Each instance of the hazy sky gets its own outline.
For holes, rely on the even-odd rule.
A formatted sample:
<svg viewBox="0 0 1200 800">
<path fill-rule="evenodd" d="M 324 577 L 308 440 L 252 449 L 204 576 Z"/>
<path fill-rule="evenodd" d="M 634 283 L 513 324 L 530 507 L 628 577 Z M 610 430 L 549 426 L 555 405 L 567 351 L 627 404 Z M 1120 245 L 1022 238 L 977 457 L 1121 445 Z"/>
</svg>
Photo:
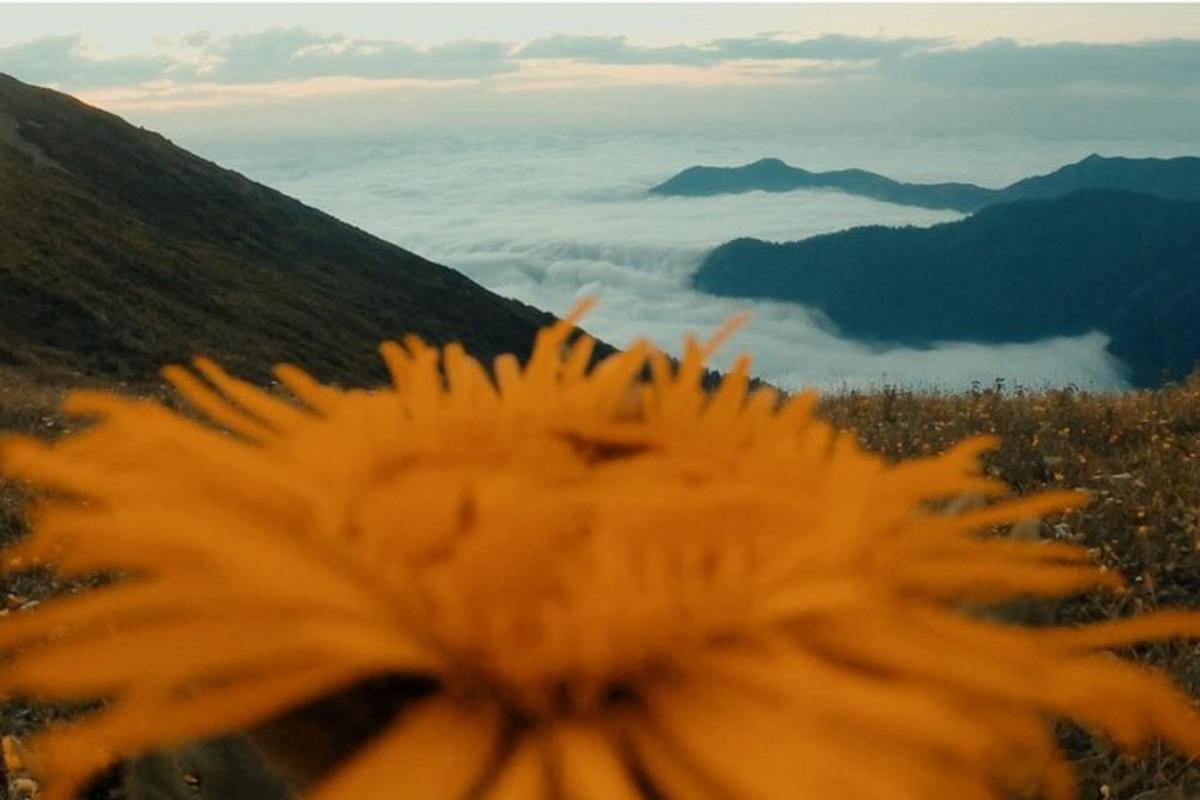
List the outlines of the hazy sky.
<svg viewBox="0 0 1200 800">
<path fill-rule="evenodd" d="M 924 133 L 1016 133 L 1042 136 L 1189 139 L 1200 129 L 1200 4 L 1160 5 L 650 5 L 0 5 L 0 72 L 72 92 L 90 102 L 159 128 L 244 136 L 284 127 L 302 134 L 378 133 L 399 127 L 535 127 L 667 128 L 729 127 L 875 130 L 885 128 Z"/>
<path fill-rule="evenodd" d="M 856 4 L 453 4 L 177 4 L 1 4 L 0 47 L 52 35 L 81 34 L 109 56 L 145 53 L 162 42 L 205 30 L 216 36 L 252 32 L 275 26 L 298 27 L 355 38 L 381 38 L 431 45 L 462 39 L 494 39 L 517 42 L 557 34 L 590 35 L 624 35 L 639 44 L 660 46 L 779 31 L 811 36 L 834 33 L 868 37 L 937 37 L 951 35 L 965 43 L 1009 36 L 1027 42 L 1125 42 L 1176 37 L 1200 38 L 1200 12 L 1194 4 L 1045 4 L 904 5 Z"/>
</svg>

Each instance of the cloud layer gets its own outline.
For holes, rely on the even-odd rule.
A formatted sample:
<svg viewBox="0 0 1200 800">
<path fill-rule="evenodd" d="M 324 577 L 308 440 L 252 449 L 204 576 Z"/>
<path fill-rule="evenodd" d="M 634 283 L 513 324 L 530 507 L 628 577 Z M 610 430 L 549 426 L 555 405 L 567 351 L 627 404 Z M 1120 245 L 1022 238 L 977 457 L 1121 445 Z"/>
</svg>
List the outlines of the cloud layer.
<svg viewBox="0 0 1200 800">
<path fill-rule="evenodd" d="M 924 51 L 895 65 L 898 75 L 929 83 L 988 88 L 1039 87 L 1077 83 L 1090 83 L 1124 86 L 1167 88 L 1195 88 L 1200 85 L 1200 41 L 1177 39 L 1125 44 L 1064 43 L 1045 45 L 1022 45 L 1010 39 L 997 39 L 969 48 L 947 48 Z"/>
<path fill-rule="evenodd" d="M 907 53 L 950 44 L 950 39 L 920 39 L 916 38 L 878 39 L 831 34 L 809 39 L 792 40 L 769 34 L 754 37 L 724 38 L 700 45 L 682 45 L 663 47 L 646 47 L 630 44 L 624 36 L 607 37 L 558 35 L 535 40 L 515 49 L 512 54 L 513 59 L 562 59 L 594 63 L 711 66 L 742 60 L 870 61 L 893 58 Z"/>
<path fill-rule="evenodd" d="M 0 70 L 31 83 L 60 85 L 68 88 L 81 89 L 138 84 L 163 78 L 179 65 L 174 58 L 164 55 L 132 56 L 106 58 L 100 57 L 88 50 L 81 35 L 46 37 L 0 49 Z"/>
<path fill-rule="evenodd" d="M 422 49 L 404 42 L 385 40 L 348 39 L 340 34 L 322 34 L 302 28 L 272 28 L 261 32 L 200 41 L 198 65 L 179 70 L 178 78 L 233 84 L 299 80 L 334 77 L 372 78 L 418 78 L 436 80 L 484 77 L 517 69 L 508 58 L 508 46 L 498 42 L 460 41 Z"/>
<path fill-rule="evenodd" d="M 184 37 L 157 54 L 109 57 L 90 49 L 80 35 L 43 38 L 0 49 L 0 69 L 29 81 L 76 89 L 121 86 L 159 81 L 181 84 L 251 84 L 332 78 L 452 80 L 481 79 L 521 72 L 532 62 L 552 61 L 577 64 L 761 71 L 764 63 L 790 68 L 794 77 L 830 73 L 834 65 L 856 74 L 927 85 L 984 88 L 1041 87 L 1082 83 L 1164 89 L 1200 89 L 1200 41 L 1181 39 L 1119 44 L 1023 44 L 1004 38 L 966 47 L 957 46 L 951 38 L 873 38 L 835 34 L 801 38 L 776 33 L 656 47 L 636 45 L 623 36 L 554 35 L 523 43 L 465 40 L 425 48 L 398 40 L 354 38 L 297 27 L 277 28 L 215 38 L 201 31 Z"/>
<path fill-rule="evenodd" d="M 690 277 L 709 248 L 740 235 L 792 240 L 861 224 L 933 224 L 959 215 L 897 206 L 832 192 L 753 193 L 705 198 L 647 198 L 645 190 L 685 164 L 697 162 L 742 162 L 766 152 L 821 168 L 850 164 L 909 177 L 960 178 L 996 185 L 1075 160 L 1093 150 L 1108 151 L 1100 142 L 1053 144 L 995 138 L 984 141 L 910 138 L 798 137 L 789 132 L 767 136 L 628 132 L 609 135 L 396 135 L 369 141 L 269 141 L 257 146 L 228 142 L 199 152 L 427 257 L 461 270 L 491 290 L 560 313 L 582 295 L 596 295 L 601 305 L 586 320 L 587 328 L 620 347 L 643 335 L 674 351 L 688 332 L 710 331 L 735 312 L 750 309 L 753 321 L 717 359 L 721 367 L 742 347 L 754 355 L 758 374 L 785 385 L 866 386 L 898 382 L 929 388 L 959 388 L 1004 377 L 1012 384 L 1074 383 L 1098 389 L 1121 386 L 1120 368 L 1105 352 L 1103 334 L 1000 347 L 951 342 L 928 350 L 870 345 L 841 338 L 811 310 L 792 304 L 709 297 L 690 288 Z"/>
</svg>

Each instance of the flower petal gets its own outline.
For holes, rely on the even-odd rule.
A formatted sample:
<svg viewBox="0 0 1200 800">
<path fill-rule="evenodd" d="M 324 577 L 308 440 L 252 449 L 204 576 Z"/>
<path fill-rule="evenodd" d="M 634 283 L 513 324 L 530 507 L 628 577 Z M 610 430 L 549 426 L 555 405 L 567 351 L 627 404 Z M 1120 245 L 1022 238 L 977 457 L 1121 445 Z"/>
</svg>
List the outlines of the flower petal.
<svg viewBox="0 0 1200 800">
<path fill-rule="evenodd" d="M 579 723 L 564 723 L 558 725 L 548 734 L 559 775 L 561 796 L 566 800 L 638 800 L 643 796 L 631 773 L 631 762 L 620 754 L 610 734 L 599 728 Z"/>
<path fill-rule="evenodd" d="M 218 689 L 188 695 L 136 692 L 83 722 L 69 723 L 46 731 L 31 741 L 32 761 L 45 782 L 43 800 L 74 800 L 77 789 L 92 775 L 120 758 L 257 724 L 286 709 L 331 692 L 364 676 L 350 667 L 298 664 L 291 668 L 277 667 L 271 674 Z"/>
<path fill-rule="evenodd" d="M 406 710 L 395 723 L 319 786 L 306 800 L 356 800 L 393 795 L 399 789 L 403 796 L 423 800 L 465 800 L 484 778 L 490 763 L 497 757 L 501 731 L 499 712 L 494 707 L 465 705 L 445 698 L 434 698 Z"/>
<path fill-rule="evenodd" d="M 525 736 L 517 745 L 515 751 L 505 760 L 496 777 L 481 795 L 481 800 L 544 800 L 550 797 L 550 786 L 544 742 L 539 737 Z"/>
</svg>

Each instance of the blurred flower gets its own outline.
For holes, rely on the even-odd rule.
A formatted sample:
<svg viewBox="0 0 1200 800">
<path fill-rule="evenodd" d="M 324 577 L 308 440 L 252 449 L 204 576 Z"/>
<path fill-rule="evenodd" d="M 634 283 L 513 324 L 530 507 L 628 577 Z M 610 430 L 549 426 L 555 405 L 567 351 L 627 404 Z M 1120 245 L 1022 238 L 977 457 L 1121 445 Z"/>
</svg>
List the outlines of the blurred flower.
<svg viewBox="0 0 1200 800">
<path fill-rule="evenodd" d="M 439 352 L 415 338 L 381 347 L 394 384 L 381 391 L 338 391 L 288 366 L 276 371 L 299 405 L 232 378 L 206 359 L 164 374 L 220 431 L 150 402 L 93 392 L 74 393 L 66 409 L 103 418 L 92 429 L 56 444 L 14 439 L 4 449 L 5 470 L 55 494 L 36 514 L 34 538 L 10 555 L 10 563 L 52 562 L 65 571 L 119 570 L 127 577 L 105 588 L 8 617 L 0 625 L 0 646 L 12 652 L 0 688 L 53 699 L 108 698 L 102 712 L 43 734 L 33 747 L 49 800 L 66 800 L 92 773 L 118 758 L 260 723 L 375 675 L 418 676 L 433 686 L 311 792 L 319 800 L 370 798 L 838 798 L 842 800 L 997 798 L 1040 790 L 1053 799 L 1073 797 L 1073 779 L 1055 745 L 1047 720 L 1068 717 L 1132 747 L 1157 736 L 1200 755 L 1200 727 L 1188 701 L 1163 676 L 1114 658 L 1105 647 L 1200 631 L 1196 616 L 1170 612 L 1076 629 L 1030 629 L 966 614 L 964 606 L 1032 595 L 1060 595 L 1120 582 L 1073 545 L 985 536 L 988 528 L 1079 505 L 1079 493 L 1056 492 L 945 513 L 938 504 L 963 495 L 1004 495 L 1005 485 L 982 475 L 978 457 L 993 441 L 973 438 L 942 455 L 892 466 L 811 415 L 815 397 L 748 389 L 748 359 L 742 356 L 714 392 L 701 389 L 703 364 L 733 325 L 703 345 L 691 339 L 678 366 L 643 342 L 593 364 L 593 340 L 572 334 L 579 311 L 540 333 L 528 364 L 502 355 L 491 374 L 454 344 Z"/>
</svg>

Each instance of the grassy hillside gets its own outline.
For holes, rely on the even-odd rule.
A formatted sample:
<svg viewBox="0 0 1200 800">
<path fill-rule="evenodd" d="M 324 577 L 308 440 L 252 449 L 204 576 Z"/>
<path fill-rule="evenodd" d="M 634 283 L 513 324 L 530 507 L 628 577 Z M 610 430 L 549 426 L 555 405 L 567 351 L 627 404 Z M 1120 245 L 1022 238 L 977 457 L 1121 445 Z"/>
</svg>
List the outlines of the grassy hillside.
<svg viewBox="0 0 1200 800">
<path fill-rule="evenodd" d="M 1130 583 L 1123 595 L 1092 593 L 1057 604 L 1023 604 L 1009 611 L 1035 624 L 1091 621 L 1171 606 L 1200 606 L 1200 379 L 1186 385 L 1114 395 L 1090 394 L 1068 389 L 1044 393 L 1014 392 L 993 386 L 957 395 L 921 395 L 892 390 L 831 396 L 822 400 L 821 413 L 837 425 L 855 429 L 867 446 L 893 460 L 937 452 L 971 434 L 992 433 L 1002 437 L 1001 447 L 987 458 L 988 471 L 1005 479 L 1020 493 L 1063 487 L 1086 488 L 1093 500 L 1084 510 L 1042 521 L 1041 537 L 1085 543 L 1099 561 L 1123 573 Z M 1117 756 L 1105 741 L 1065 726 L 1059 734 L 1082 778 L 1083 798 L 1162 800 L 1200 796 L 1200 768 L 1166 751 L 1154 750 L 1137 759 Z M 18 374 L 0 373 L 0 427 L 55 436 L 71 424 L 54 411 L 59 391 L 30 383 Z M 1200 658 L 1195 644 L 1180 643 L 1137 648 L 1136 657 L 1165 668 L 1200 697 Z M 0 593 L 10 609 L 36 601 L 55 591 L 85 591 L 87 586 L 64 586 L 47 574 L 6 575 Z M 24 495 L 16 486 L 0 484 L 0 538 L 8 542 L 21 535 Z M 54 710 L 11 704 L 0 710 L 0 733 L 26 733 L 43 723 Z"/>
<path fill-rule="evenodd" d="M 413 331 L 435 342 L 458 341 L 485 359 L 501 352 L 526 353 L 535 331 L 549 320 L 546 314 L 488 292 L 459 273 L 433 263 L 178 148 L 166 139 L 63 95 L 0 75 L 0 340 L 0 365 L 21 367 L 45 376 L 103 376 L 107 379 L 137 381 L 152 377 L 161 365 L 206 352 L 244 373 L 261 375 L 265 366 L 287 358 L 328 380 L 362 383 L 384 376 L 372 349 L 378 341 Z"/>
</svg>

